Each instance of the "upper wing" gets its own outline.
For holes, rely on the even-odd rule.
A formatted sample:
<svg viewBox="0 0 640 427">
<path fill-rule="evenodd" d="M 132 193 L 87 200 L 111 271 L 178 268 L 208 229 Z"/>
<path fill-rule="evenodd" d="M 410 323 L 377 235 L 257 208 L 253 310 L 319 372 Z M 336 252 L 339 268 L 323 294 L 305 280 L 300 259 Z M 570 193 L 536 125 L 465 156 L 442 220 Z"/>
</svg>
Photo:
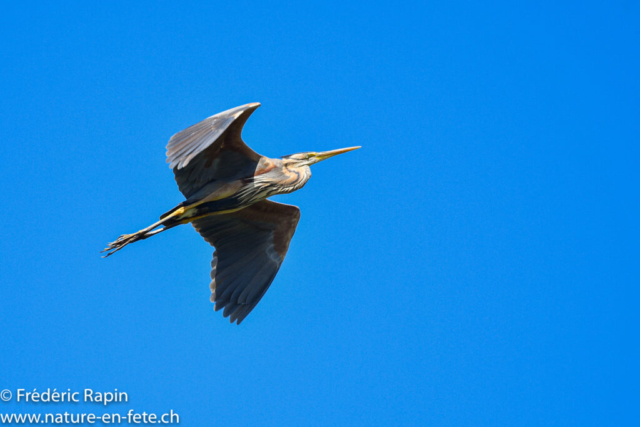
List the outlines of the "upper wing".
<svg viewBox="0 0 640 427">
<path fill-rule="evenodd" d="M 211 276 L 212 280 L 210 287 L 212 292 L 211 301 L 215 303 L 215 311 L 224 308 L 223 315 L 240 324 L 260 300 L 274 279 L 284 259 L 298 222 L 300 215 L 299 209 L 294 206 L 263 200 L 241 210 L 229 214 L 213 215 L 194 220 L 192 224 L 205 239 L 216 248 L 213 256 Z"/>
<path fill-rule="evenodd" d="M 251 103 L 222 112 L 208 118 L 172 136 L 167 145 L 167 162 L 173 170 L 175 178 L 181 192 L 188 198 L 209 182 L 220 179 L 231 179 L 255 168 L 261 156 L 252 150 L 242 141 L 241 136 L 242 129 L 246 121 L 253 111 L 259 107 L 260 103 Z"/>
</svg>

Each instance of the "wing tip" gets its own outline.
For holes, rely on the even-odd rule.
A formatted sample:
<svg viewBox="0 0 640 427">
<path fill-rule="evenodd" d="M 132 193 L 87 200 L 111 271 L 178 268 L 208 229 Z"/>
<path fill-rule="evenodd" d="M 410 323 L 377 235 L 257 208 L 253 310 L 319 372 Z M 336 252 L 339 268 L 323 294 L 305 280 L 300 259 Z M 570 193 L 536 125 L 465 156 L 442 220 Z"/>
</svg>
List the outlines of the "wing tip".
<svg viewBox="0 0 640 427">
<path fill-rule="evenodd" d="M 242 125 L 247 119 L 257 108 L 261 106 L 261 102 L 253 102 L 221 112 L 209 117 L 174 134 L 169 140 L 166 146 L 166 161 L 171 169 L 180 170 L 188 166 L 190 162 L 199 152 L 208 147 L 208 145 L 194 152 L 188 152 L 187 156 L 176 149 L 175 145 L 178 144 L 184 134 L 196 126 L 198 126 L 207 121 L 222 116 L 232 114 L 233 119 L 223 127 L 223 131 L 227 129 L 234 121 L 240 117 L 246 115 L 242 122 Z M 210 142 L 216 142 L 214 140 Z"/>
</svg>

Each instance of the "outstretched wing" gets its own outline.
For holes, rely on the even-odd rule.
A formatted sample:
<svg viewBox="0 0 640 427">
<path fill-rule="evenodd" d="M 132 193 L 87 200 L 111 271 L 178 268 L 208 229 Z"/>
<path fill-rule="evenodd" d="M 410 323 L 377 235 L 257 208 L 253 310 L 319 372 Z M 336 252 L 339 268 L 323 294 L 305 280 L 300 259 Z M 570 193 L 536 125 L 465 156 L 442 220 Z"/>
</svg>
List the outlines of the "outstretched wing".
<svg viewBox="0 0 640 427">
<path fill-rule="evenodd" d="M 254 170 L 260 157 L 243 142 L 241 136 L 242 129 L 247 119 L 261 104 L 251 103 L 222 112 L 208 118 L 172 136 L 167 145 L 167 162 L 173 170 L 175 178 L 181 192 L 188 198 L 209 182 L 220 179 L 231 179 L 241 176 Z"/>
<path fill-rule="evenodd" d="M 261 299 L 274 279 L 286 255 L 290 241 L 294 234 L 300 215 L 299 209 L 294 206 L 264 200 L 233 213 L 203 217 L 192 222 L 197 231 L 216 249 L 213 256 L 210 287 L 212 292 L 211 301 L 215 303 L 215 311 L 224 308 L 223 315 L 240 324 Z"/>
</svg>

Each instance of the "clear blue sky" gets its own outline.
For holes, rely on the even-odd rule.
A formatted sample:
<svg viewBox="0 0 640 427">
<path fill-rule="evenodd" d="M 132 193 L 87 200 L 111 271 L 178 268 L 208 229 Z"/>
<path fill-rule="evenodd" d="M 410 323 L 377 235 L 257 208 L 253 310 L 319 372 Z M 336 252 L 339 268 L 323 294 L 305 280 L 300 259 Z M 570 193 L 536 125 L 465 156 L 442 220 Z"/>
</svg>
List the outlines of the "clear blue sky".
<svg viewBox="0 0 640 427">
<path fill-rule="evenodd" d="M 12 2 L 0 14 L 0 107 L 2 208 L 0 212 L 0 389 L 119 390 L 129 393 L 130 403 L 109 406 L 0 403 L 0 412 L 163 412 L 174 409 L 185 426 L 232 425 L 612 426 L 635 424 L 639 416 L 638 259 L 638 145 L 640 134 L 640 4 L 629 0 L 617 2 L 537 2 L 531 6 L 502 2 L 241 2 Z M 244 138 L 259 153 L 274 157 L 297 152 L 361 145 L 362 149 L 313 166 L 313 177 L 303 190 L 277 199 L 301 207 L 302 217 L 283 267 L 267 294 L 241 326 L 231 325 L 209 303 L 209 266 L 213 249 L 188 225 L 132 246 L 105 261 L 98 252 L 119 234 L 141 229 L 182 200 L 163 155 L 170 135 L 214 113 L 249 102 L 263 103 L 245 127 Z"/>
</svg>

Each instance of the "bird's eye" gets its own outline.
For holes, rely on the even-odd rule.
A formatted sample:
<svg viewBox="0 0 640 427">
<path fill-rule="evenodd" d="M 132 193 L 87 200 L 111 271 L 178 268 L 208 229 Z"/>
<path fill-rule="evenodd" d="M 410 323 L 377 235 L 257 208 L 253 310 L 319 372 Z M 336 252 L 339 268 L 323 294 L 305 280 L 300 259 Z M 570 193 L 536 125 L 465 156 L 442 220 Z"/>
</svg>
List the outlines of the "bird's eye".
<svg viewBox="0 0 640 427">
<path fill-rule="evenodd" d="M 310 157 L 310 155 L 309 154 L 305 154 L 305 158 L 307 161 Z"/>
</svg>

